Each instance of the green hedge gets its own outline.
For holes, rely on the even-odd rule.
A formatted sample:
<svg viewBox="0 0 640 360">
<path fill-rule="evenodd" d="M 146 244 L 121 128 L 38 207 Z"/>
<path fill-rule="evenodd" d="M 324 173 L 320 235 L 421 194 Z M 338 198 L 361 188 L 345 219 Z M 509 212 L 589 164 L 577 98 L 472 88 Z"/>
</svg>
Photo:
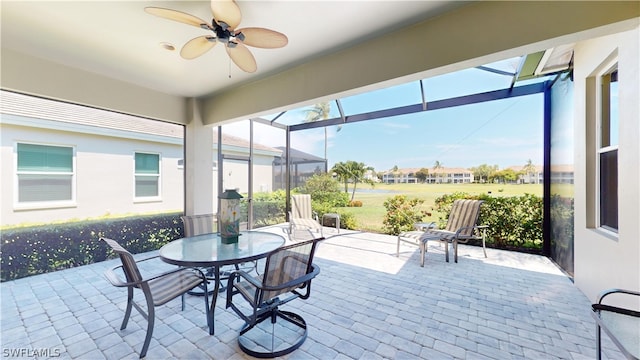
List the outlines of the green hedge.
<svg viewBox="0 0 640 360">
<path fill-rule="evenodd" d="M 542 251 L 543 235 L 542 231 L 543 217 L 543 198 L 530 194 L 507 197 L 486 195 L 472 195 L 465 193 L 454 193 L 441 196 L 435 200 L 435 210 L 442 214 L 447 214 L 438 220 L 438 226 L 442 228 L 446 225 L 447 217 L 451 209 L 454 200 L 463 198 L 484 200 L 480 213 L 479 225 L 489 225 L 487 243 L 493 247 L 539 253 Z"/>
<path fill-rule="evenodd" d="M 105 244 L 98 241 L 100 237 L 107 237 L 117 241 L 132 253 L 140 253 L 158 249 L 169 241 L 185 236 L 181 217 L 182 213 L 164 214 L 113 219 L 84 221 L 3 230 L 1 236 L 0 261 L 0 281 L 6 281 L 106 260 L 112 254 Z"/>
</svg>

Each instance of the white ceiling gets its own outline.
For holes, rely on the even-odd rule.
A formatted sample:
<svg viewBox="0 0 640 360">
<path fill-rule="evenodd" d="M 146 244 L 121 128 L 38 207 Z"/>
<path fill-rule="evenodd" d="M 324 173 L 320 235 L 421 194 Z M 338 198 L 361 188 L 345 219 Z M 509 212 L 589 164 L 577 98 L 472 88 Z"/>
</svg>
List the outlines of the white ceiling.
<svg viewBox="0 0 640 360">
<path fill-rule="evenodd" d="M 264 27 L 284 33 L 289 37 L 289 45 L 280 49 L 251 49 L 256 59 L 258 70 L 252 74 L 244 73 L 231 63 L 222 46 L 218 46 L 195 60 L 184 60 L 179 55 L 180 47 L 191 38 L 206 34 L 206 30 L 147 14 L 143 9 L 148 5 L 183 11 L 209 21 L 211 14 L 208 1 L 14 1 L 2 0 L 1 5 L 1 33 L 2 47 L 131 83 L 169 94 L 190 97 L 198 97 L 217 93 L 246 82 L 253 81 L 324 55 L 437 15 L 467 3 L 459 1 L 237 1 L 243 16 L 239 27 Z M 172 52 L 162 48 L 161 41 L 175 45 L 176 50 Z"/>
</svg>

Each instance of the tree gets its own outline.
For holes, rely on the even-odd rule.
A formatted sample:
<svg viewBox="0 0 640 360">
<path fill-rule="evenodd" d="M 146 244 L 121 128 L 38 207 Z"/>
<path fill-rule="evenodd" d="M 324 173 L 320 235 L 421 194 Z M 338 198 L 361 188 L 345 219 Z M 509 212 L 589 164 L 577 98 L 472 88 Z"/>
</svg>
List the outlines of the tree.
<svg viewBox="0 0 640 360">
<path fill-rule="evenodd" d="M 442 178 L 444 174 L 441 172 L 439 172 L 437 171 L 443 168 L 443 163 L 439 162 L 441 161 L 436 160 L 434 164 L 433 169 L 436 174 L 437 177 Z M 441 179 L 440 184 L 442 181 Z"/>
<path fill-rule="evenodd" d="M 527 176 L 529 180 L 530 183 L 533 178 L 531 176 L 531 174 L 536 174 L 537 170 L 531 159 L 529 159 L 526 164 L 523 168 L 523 171 Z"/>
<path fill-rule="evenodd" d="M 485 164 L 481 164 L 483 165 L 469 169 L 473 172 L 475 178 L 477 178 L 479 182 L 484 182 L 488 181 L 488 179 L 492 177 L 494 173 L 498 171 L 498 165 L 493 165 L 493 166 Z"/>
<path fill-rule="evenodd" d="M 416 178 L 422 183 L 424 183 L 425 182 L 427 177 L 428 177 L 429 172 L 428 169 L 424 168 L 421 168 L 420 170 L 415 173 Z"/>
<path fill-rule="evenodd" d="M 401 172 L 400 173 L 399 169 L 397 165 L 393 165 L 395 166 L 392 169 L 392 173 L 394 177 L 394 183 L 398 183 L 398 178 Z"/>
<path fill-rule="evenodd" d="M 329 119 L 330 115 L 331 107 L 330 103 L 328 101 L 315 104 L 310 109 L 306 110 L 305 117 L 305 122 L 312 122 L 324 120 Z M 327 128 L 325 125 L 324 130 L 324 156 L 325 162 L 327 159 Z M 341 126 L 338 126 L 337 131 L 341 131 Z"/>
<path fill-rule="evenodd" d="M 355 193 L 358 182 L 367 183 L 372 185 L 374 184 L 372 180 L 365 178 L 366 171 L 373 170 L 373 167 L 368 167 L 363 163 L 349 160 L 345 163 L 340 162 L 340 163 L 335 164 L 332 170 L 341 179 L 345 182 L 345 192 L 347 189 L 347 184 L 350 180 L 353 184 L 351 200 L 352 202 L 355 197 Z"/>
<path fill-rule="evenodd" d="M 339 181 L 344 183 L 344 192 L 348 194 L 348 182 L 351 176 L 350 173 L 347 163 L 339 162 L 335 164 L 331 170 L 336 176 L 338 180 Z"/>
<path fill-rule="evenodd" d="M 514 182 L 517 178 L 517 173 L 512 169 L 505 169 L 494 173 L 490 178 L 492 181 L 496 180 L 501 183 L 503 183 Z"/>
</svg>

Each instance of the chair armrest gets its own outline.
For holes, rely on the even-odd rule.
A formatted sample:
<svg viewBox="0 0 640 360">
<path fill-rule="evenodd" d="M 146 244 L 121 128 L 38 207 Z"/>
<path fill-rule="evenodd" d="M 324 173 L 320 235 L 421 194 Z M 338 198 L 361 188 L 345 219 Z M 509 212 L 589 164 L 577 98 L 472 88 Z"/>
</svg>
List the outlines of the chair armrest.
<svg viewBox="0 0 640 360">
<path fill-rule="evenodd" d="M 155 275 L 149 278 L 138 280 L 140 281 L 129 282 L 125 282 L 116 274 L 115 270 L 123 267 L 123 265 L 119 265 L 107 270 L 106 270 L 104 275 L 110 283 L 114 286 L 119 287 L 138 286 L 149 281 L 159 278 L 163 277 L 170 274 L 182 271 L 194 271 L 198 272 L 203 279 L 207 279 L 205 275 L 200 269 L 194 268 L 178 268 Z M 143 261 L 149 260 L 155 257 L 153 257 L 146 259 L 140 261 Z"/>
<path fill-rule="evenodd" d="M 312 271 L 303 276 L 300 277 L 279 285 L 277 286 L 265 286 L 260 284 L 259 288 L 265 291 L 275 291 L 279 290 L 293 287 L 297 287 L 311 280 L 315 277 L 320 273 L 320 268 L 316 265 L 312 265 Z"/>
<path fill-rule="evenodd" d="M 621 293 L 631 295 L 640 296 L 640 292 L 623 289 L 622 289 L 612 288 L 614 289 L 610 289 L 606 290 L 599 294 L 597 301 L 597 304 L 602 304 L 603 299 L 609 295 L 617 293 Z"/>
<path fill-rule="evenodd" d="M 249 282 L 253 287 L 260 288 L 263 284 L 260 282 L 254 277 L 249 274 L 245 271 L 241 270 L 237 270 L 230 273 L 228 279 L 228 286 L 229 290 L 233 285 L 233 281 L 234 282 L 236 278 L 242 278 Z"/>
<path fill-rule="evenodd" d="M 433 229 L 436 227 L 436 223 L 434 222 L 424 223 L 426 222 L 422 222 L 418 223 L 414 223 L 414 229 L 419 231 L 423 231 L 431 229 Z"/>
<path fill-rule="evenodd" d="M 457 230 L 455 234 L 456 238 L 460 236 L 458 235 L 463 231 L 470 229 L 486 229 L 490 227 L 487 225 L 475 225 L 473 226 L 464 227 L 457 229 Z"/>
</svg>

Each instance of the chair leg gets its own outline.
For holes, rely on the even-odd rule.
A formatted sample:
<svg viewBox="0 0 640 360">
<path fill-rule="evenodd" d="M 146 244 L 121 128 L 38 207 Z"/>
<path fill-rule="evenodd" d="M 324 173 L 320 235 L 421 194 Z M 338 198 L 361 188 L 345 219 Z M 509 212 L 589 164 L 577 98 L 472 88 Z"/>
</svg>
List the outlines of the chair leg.
<svg viewBox="0 0 640 360">
<path fill-rule="evenodd" d="M 427 242 L 425 241 L 421 241 L 420 244 L 420 253 L 421 263 L 421 267 L 424 267 L 424 265 L 427 249 Z"/>
<path fill-rule="evenodd" d="M 155 318 L 155 309 L 152 301 L 150 295 L 147 299 L 147 307 L 148 317 L 147 319 L 148 323 L 146 335 L 140 354 L 140 359 L 145 357 L 150 344 L 151 338 L 153 333 Z"/>
<path fill-rule="evenodd" d="M 449 262 L 449 244 L 447 240 L 444 240 L 445 246 L 445 256 L 446 262 Z"/>
<path fill-rule="evenodd" d="M 128 287 L 128 295 L 127 304 L 124 317 L 120 330 L 124 330 L 126 328 L 132 310 L 133 300 L 133 289 L 132 287 Z"/>
<path fill-rule="evenodd" d="M 457 263 L 458 261 L 458 244 L 457 240 L 454 239 L 453 244 L 452 244 L 454 248 L 454 262 Z"/>
<path fill-rule="evenodd" d="M 397 240 L 397 244 L 396 257 L 399 257 L 399 252 L 401 239 L 399 234 L 398 236 Z"/>
<path fill-rule="evenodd" d="M 485 259 L 486 257 L 487 259 L 486 247 L 485 242 L 486 238 L 485 234 L 483 234 L 482 239 L 482 245 Z"/>
</svg>

